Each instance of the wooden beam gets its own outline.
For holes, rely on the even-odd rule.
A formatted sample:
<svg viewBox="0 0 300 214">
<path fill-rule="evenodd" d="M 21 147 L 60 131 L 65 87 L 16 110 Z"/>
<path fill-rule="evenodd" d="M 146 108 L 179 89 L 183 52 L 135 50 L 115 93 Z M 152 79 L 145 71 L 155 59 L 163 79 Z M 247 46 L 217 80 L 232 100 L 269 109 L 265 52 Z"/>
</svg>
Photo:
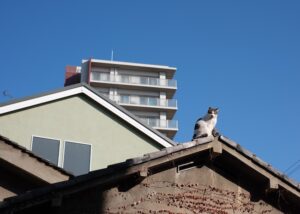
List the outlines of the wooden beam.
<svg viewBox="0 0 300 214">
<path fill-rule="evenodd" d="M 148 176 L 148 168 L 142 168 L 139 172 L 139 176 L 144 178 Z"/>
<path fill-rule="evenodd" d="M 216 140 L 212 142 L 212 153 L 214 157 L 215 155 L 215 157 L 220 155 L 222 154 L 222 150 L 223 150 L 221 142 L 220 142 Z"/>
</svg>

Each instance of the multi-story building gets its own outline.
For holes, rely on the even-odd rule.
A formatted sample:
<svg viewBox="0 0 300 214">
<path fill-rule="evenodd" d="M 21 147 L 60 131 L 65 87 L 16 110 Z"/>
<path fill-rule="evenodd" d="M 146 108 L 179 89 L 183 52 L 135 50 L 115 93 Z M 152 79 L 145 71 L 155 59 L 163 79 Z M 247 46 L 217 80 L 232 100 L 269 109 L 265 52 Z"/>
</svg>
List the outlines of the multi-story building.
<svg viewBox="0 0 300 214">
<path fill-rule="evenodd" d="M 66 71 L 65 86 L 80 82 L 84 82 L 95 88 L 95 89 L 131 112 L 143 122 L 164 134 L 172 139 L 178 130 L 178 121 L 172 120 L 177 110 L 177 100 L 173 99 L 175 93 L 177 89 L 177 82 L 173 78 L 176 71 L 176 67 L 135 63 L 92 59 L 87 60 L 83 60 L 81 66 L 67 66 Z"/>
</svg>

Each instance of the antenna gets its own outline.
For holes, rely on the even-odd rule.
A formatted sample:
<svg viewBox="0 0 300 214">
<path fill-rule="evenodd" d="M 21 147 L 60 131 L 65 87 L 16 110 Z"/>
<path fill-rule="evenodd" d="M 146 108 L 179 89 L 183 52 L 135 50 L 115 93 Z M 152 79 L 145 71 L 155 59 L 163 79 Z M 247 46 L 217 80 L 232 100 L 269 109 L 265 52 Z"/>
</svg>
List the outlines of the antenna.
<svg viewBox="0 0 300 214">
<path fill-rule="evenodd" d="M 2 92 L 3 96 L 10 98 L 14 98 L 13 97 L 7 90 L 5 90 Z"/>
<path fill-rule="evenodd" d="M 112 48 L 111 55 L 111 61 L 113 61 L 114 53 L 113 54 L 113 50 Z"/>
</svg>

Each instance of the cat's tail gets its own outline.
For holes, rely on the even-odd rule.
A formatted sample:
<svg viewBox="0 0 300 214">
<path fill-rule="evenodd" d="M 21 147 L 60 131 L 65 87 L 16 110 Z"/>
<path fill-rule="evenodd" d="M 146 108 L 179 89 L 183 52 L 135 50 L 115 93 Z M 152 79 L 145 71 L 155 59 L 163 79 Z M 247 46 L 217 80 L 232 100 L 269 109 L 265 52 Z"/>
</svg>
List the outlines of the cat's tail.
<svg viewBox="0 0 300 214">
<path fill-rule="evenodd" d="M 193 135 L 193 139 L 191 140 L 194 140 L 200 138 L 208 137 L 208 134 L 206 133 L 198 136 L 195 134 Z"/>
</svg>

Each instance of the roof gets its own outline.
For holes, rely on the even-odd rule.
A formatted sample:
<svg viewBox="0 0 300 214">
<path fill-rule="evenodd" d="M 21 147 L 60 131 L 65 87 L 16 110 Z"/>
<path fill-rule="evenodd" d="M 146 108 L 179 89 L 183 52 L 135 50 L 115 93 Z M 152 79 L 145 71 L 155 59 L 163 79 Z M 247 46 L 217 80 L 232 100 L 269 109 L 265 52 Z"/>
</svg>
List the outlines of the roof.
<svg viewBox="0 0 300 214">
<path fill-rule="evenodd" d="M 233 141 L 228 138 L 224 136 L 219 136 L 218 141 L 236 151 L 256 164 L 281 180 L 287 183 L 295 188 L 299 191 L 299 197 L 300 195 L 300 183 L 297 182 L 291 179 L 286 175 L 273 167 L 252 153 Z M 156 152 L 145 154 L 141 157 L 134 158 L 126 160 L 125 164 L 121 163 L 108 166 L 110 167 L 127 165 L 127 167 L 132 166 L 143 163 L 172 154 L 176 152 L 182 151 L 190 148 L 199 146 L 203 146 L 213 141 L 213 138 L 200 138 L 200 139 L 189 142 L 178 144 L 177 146 L 166 148 Z"/>
<path fill-rule="evenodd" d="M 117 61 L 105 60 L 95 59 L 91 59 L 91 62 L 94 63 L 98 63 L 110 65 L 127 66 L 141 68 L 147 68 L 163 70 L 168 71 L 174 71 L 178 68 L 174 67 L 171 67 L 163 65 L 146 64 L 140 63 L 135 63 L 127 62 Z M 85 61 L 84 59 L 83 61 Z"/>
<path fill-rule="evenodd" d="M 214 137 L 201 138 L 197 140 L 181 144 L 173 147 L 165 148 L 160 151 L 146 154 L 140 157 L 129 159 L 124 162 L 108 166 L 107 168 L 91 172 L 68 181 L 50 185 L 41 189 L 32 191 L 16 197 L 7 198 L 4 202 L 0 203 L 0 210 L 8 207 L 15 206 L 25 207 L 26 203 L 32 205 L 42 203 L 58 195 L 68 194 L 85 189 L 94 187 L 100 185 L 104 186 L 118 181 L 131 175 L 147 176 L 144 171 L 148 172 L 152 169 L 157 168 L 159 165 L 165 167 L 168 162 L 173 166 L 177 160 L 183 159 L 188 156 L 197 155 L 198 153 L 210 151 L 208 154 L 218 154 L 221 156 L 230 154 L 236 158 L 235 161 L 239 161 L 247 164 L 247 166 L 268 179 L 270 179 L 270 184 L 267 188 L 276 189 L 282 188 L 293 195 L 299 202 L 300 196 L 300 185 L 289 178 L 268 164 L 258 158 L 253 154 L 243 148 L 238 144 L 223 136 L 214 138 Z M 242 166 L 238 164 L 240 168 Z"/>
<path fill-rule="evenodd" d="M 9 146 L 7 147 L 1 146 L 0 154 L 0 158 L 6 162 L 11 164 L 20 169 L 27 171 L 28 173 L 40 178 L 41 179 L 46 181 L 49 183 L 59 182 L 74 177 L 73 174 L 59 167 L 44 159 L 40 157 L 23 147 L 7 138 L 0 135 L 0 144 L 3 143 Z M 38 167 L 46 167 L 46 172 L 41 170 L 33 169 L 32 171 L 31 167 L 35 167 L 41 169 Z M 52 176 L 48 177 L 46 176 L 47 172 Z M 29 167 L 28 164 L 32 164 Z"/>
<path fill-rule="evenodd" d="M 6 103 L 0 104 L 0 116 L 5 114 L 24 109 L 42 104 L 69 97 L 82 94 L 88 97 L 94 101 L 98 104 L 117 116 L 153 140 L 159 144 L 163 147 L 168 147 L 176 145 L 172 140 L 163 135 L 159 132 L 140 121 L 138 118 L 128 111 L 111 100 L 98 92 L 88 85 L 84 83 L 80 83 L 49 92 L 40 94 L 35 96 L 28 97 L 23 99 L 14 100 Z"/>
</svg>

